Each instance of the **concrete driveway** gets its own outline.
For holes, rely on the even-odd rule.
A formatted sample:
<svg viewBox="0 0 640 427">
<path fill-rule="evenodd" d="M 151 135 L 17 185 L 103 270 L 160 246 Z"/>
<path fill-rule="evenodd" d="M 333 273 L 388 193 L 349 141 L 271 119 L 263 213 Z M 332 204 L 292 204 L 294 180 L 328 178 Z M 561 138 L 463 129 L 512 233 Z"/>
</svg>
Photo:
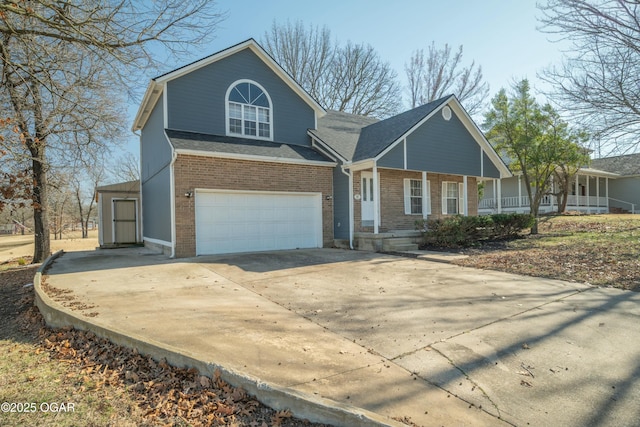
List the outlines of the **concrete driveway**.
<svg viewBox="0 0 640 427">
<path fill-rule="evenodd" d="M 186 352 L 190 357 L 206 361 L 286 389 L 379 414 L 392 425 L 393 419 L 423 425 L 637 426 L 640 412 L 640 294 L 612 289 L 593 288 L 580 284 L 463 268 L 447 264 L 362 252 L 322 249 L 234 255 L 174 260 L 132 249 L 64 254 L 49 271 L 48 285 L 72 291 L 73 304 L 59 297 L 52 302 L 75 312 L 86 321 Z"/>
</svg>

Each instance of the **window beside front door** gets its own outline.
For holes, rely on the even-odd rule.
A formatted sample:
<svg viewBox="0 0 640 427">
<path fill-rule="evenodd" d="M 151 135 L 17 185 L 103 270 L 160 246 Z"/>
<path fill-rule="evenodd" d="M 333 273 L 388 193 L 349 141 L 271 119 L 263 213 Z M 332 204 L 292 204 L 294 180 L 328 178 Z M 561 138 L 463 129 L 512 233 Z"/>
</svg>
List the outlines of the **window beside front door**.
<svg viewBox="0 0 640 427">
<path fill-rule="evenodd" d="M 445 182 L 442 183 L 442 214 L 454 215 L 463 213 L 464 209 L 463 190 L 463 184 L 455 182 Z"/>
<path fill-rule="evenodd" d="M 423 197 L 426 197 L 427 214 L 431 214 L 430 184 L 427 180 L 427 188 L 426 192 L 423 192 L 422 187 L 422 180 L 416 179 L 404 179 L 404 199 L 405 215 L 419 215 L 423 214 Z"/>
</svg>

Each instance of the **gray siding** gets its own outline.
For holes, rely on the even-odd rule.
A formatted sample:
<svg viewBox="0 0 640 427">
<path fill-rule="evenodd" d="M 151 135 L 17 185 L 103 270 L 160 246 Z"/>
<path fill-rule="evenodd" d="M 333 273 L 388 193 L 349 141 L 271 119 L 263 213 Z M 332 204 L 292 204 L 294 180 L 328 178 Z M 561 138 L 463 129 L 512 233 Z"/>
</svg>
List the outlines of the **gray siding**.
<svg viewBox="0 0 640 427">
<path fill-rule="evenodd" d="M 171 148 L 164 134 L 163 121 L 163 111 L 162 98 L 160 98 L 141 132 L 141 165 L 142 213 L 143 235 L 145 237 L 171 242 L 170 168 L 171 156 Z"/>
<path fill-rule="evenodd" d="M 378 161 L 378 166 L 383 167 L 393 168 L 400 169 L 404 169 L 404 144 L 401 140 L 401 142 L 393 148 Z"/>
<path fill-rule="evenodd" d="M 609 197 L 621 200 L 635 204 L 635 210 L 636 212 L 640 211 L 640 177 L 625 177 L 627 178 L 609 179 Z M 622 203 L 610 200 L 610 206 L 623 208 L 623 209 L 631 211 L 631 206 L 627 203 Z M 604 197 L 605 193 L 601 190 L 600 194 Z"/>
<path fill-rule="evenodd" d="M 481 148 L 454 113 L 449 121 L 444 120 L 441 114 L 436 114 L 407 137 L 407 157 L 408 169 L 421 171 L 472 176 L 481 176 L 480 158 Z"/>
<path fill-rule="evenodd" d="M 163 108 L 162 97 L 158 101 L 141 132 L 140 143 L 141 141 L 141 180 L 142 184 L 169 164 L 171 160 L 171 148 L 164 134 L 163 119 Z"/>
<path fill-rule="evenodd" d="M 143 233 L 143 237 L 156 239 L 168 242 L 171 242 L 171 225 L 170 186 L 170 166 L 167 166 L 158 173 L 144 183 L 142 185 Z"/>
<path fill-rule="evenodd" d="M 494 178 L 500 178 L 500 173 L 498 169 L 490 159 L 485 152 L 482 153 L 483 161 L 483 177 Z"/>
<path fill-rule="evenodd" d="M 307 129 L 315 127 L 315 114 L 312 108 L 292 90 L 263 62 L 251 51 L 246 49 L 169 82 L 167 87 L 169 118 L 168 128 L 218 135 L 226 135 L 225 100 L 226 91 L 232 83 L 240 79 L 254 80 L 266 90 L 272 102 L 274 141 L 310 146 L 310 139 L 307 135 Z"/>
<path fill-rule="evenodd" d="M 333 170 L 333 195 L 334 217 L 334 239 L 349 239 L 349 178 L 343 173 L 341 171 L 340 164 Z"/>
</svg>

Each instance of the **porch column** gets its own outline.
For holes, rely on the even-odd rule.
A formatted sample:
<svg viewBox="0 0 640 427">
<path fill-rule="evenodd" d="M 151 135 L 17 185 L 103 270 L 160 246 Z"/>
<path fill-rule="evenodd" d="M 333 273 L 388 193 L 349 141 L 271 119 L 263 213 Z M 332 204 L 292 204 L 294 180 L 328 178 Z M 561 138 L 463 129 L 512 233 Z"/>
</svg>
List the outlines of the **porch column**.
<svg viewBox="0 0 640 427">
<path fill-rule="evenodd" d="M 551 214 L 554 210 L 554 185 L 555 187 L 554 175 L 551 175 L 550 180 L 550 190 L 551 194 L 549 195 L 550 203 L 550 212 Z"/>
<path fill-rule="evenodd" d="M 498 180 L 494 179 L 492 181 L 492 193 L 494 201 L 493 207 L 495 208 L 493 209 L 497 209 L 498 204 L 498 200 L 496 182 Z"/>
<path fill-rule="evenodd" d="M 579 202 L 579 176 L 576 172 L 575 188 L 576 200 L 576 208 L 580 205 Z"/>
<path fill-rule="evenodd" d="M 501 213 L 502 212 L 501 193 L 501 179 L 502 178 L 498 179 L 497 188 L 497 202 L 498 200 L 497 207 L 497 213 Z"/>
<path fill-rule="evenodd" d="M 518 175 L 518 207 L 521 208 L 522 206 L 522 196 L 521 181 L 522 175 Z"/>
<path fill-rule="evenodd" d="M 596 179 L 596 191 L 597 207 L 599 208 L 600 206 L 600 199 L 599 182 L 599 176 L 597 176 Z M 597 210 L 599 211 L 599 209 Z"/>
<path fill-rule="evenodd" d="M 591 213 L 590 204 L 590 176 L 587 175 L 586 178 L 586 194 L 587 200 L 586 198 L 587 204 L 586 202 L 587 208 L 587 213 L 589 214 Z"/>
<path fill-rule="evenodd" d="M 463 176 L 463 199 L 464 203 L 463 210 L 463 214 L 464 216 L 468 216 L 468 178 L 465 174 L 465 176 Z"/>
<path fill-rule="evenodd" d="M 423 170 L 422 175 L 422 187 L 423 191 L 422 198 L 422 209 L 423 219 L 426 221 L 428 218 L 428 199 L 430 199 L 430 194 L 428 194 L 427 177 L 427 172 Z"/>
<path fill-rule="evenodd" d="M 605 179 L 605 193 L 606 201 L 607 213 L 609 213 L 609 179 L 607 176 Z"/>
<path fill-rule="evenodd" d="M 380 209 L 379 192 L 379 187 L 377 167 L 377 163 L 375 161 L 373 167 L 373 187 L 374 201 L 373 205 L 374 227 L 374 234 L 379 234 L 379 213 Z"/>
</svg>

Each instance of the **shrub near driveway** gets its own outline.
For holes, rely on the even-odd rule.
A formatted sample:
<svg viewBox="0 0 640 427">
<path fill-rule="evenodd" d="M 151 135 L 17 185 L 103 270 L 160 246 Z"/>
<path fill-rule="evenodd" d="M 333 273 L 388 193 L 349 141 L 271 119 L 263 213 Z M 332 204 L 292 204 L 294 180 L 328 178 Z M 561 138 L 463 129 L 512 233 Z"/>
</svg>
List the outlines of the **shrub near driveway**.
<svg viewBox="0 0 640 427">
<path fill-rule="evenodd" d="M 523 231 L 533 225 L 533 216 L 526 214 L 495 214 L 486 216 L 465 216 L 457 215 L 444 218 L 432 219 L 426 221 L 420 220 L 416 221 L 416 226 L 419 230 L 423 230 L 424 242 L 426 246 L 445 248 L 455 248 L 477 246 L 488 240 L 495 240 L 515 237 Z"/>
<path fill-rule="evenodd" d="M 457 261 L 456 264 L 478 268 L 588 283 L 597 286 L 607 286 L 640 291 L 640 215 L 586 215 L 582 216 L 557 216 L 540 219 L 539 235 L 529 235 L 524 238 L 501 242 L 499 245 L 488 245 L 462 250 L 469 258 Z"/>
</svg>

